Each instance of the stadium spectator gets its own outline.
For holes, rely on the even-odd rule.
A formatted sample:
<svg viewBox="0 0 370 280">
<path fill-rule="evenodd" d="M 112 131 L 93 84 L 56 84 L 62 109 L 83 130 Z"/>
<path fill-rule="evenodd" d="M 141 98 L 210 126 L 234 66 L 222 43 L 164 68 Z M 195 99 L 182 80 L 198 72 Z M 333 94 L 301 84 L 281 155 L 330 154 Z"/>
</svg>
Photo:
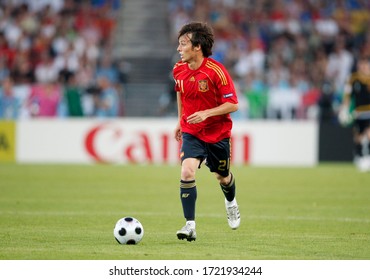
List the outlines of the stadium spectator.
<svg viewBox="0 0 370 280">
<path fill-rule="evenodd" d="M 4 57 L 0 57 L 0 82 L 1 82 L 6 78 L 8 77 L 10 73 L 9 72 L 8 66 L 7 68 L 5 64 L 5 59 Z"/>
<path fill-rule="evenodd" d="M 73 73 L 67 73 L 64 77 L 65 79 L 63 91 L 63 104 L 65 111 L 66 112 L 62 112 L 67 116 L 74 117 L 80 117 L 84 116 L 82 99 L 83 97 L 83 91 L 81 87 L 79 87 L 77 82 L 75 73 L 71 72 Z"/>
<path fill-rule="evenodd" d="M 14 81 L 13 89 L 15 95 L 19 101 L 19 110 L 18 119 L 26 119 L 30 117 L 30 113 L 28 105 L 27 106 L 28 99 L 31 93 L 31 88 L 32 84 L 34 84 L 36 80 L 34 70 L 32 66 L 30 61 L 25 54 L 18 54 L 14 62 L 14 65 L 11 71 L 11 76 Z"/>
<path fill-rule="evenodd" d="M 18 118 L 19 110 L 19 101 L 15 95 L 14 93 L 13 86 L 13 82 L 11 78 L 7 77 L 1 82 L 0 93 L 0 119 L 13 119 L 13 120 Z"/>
<path fill-rule="evenodd" d="M 61 105 L 62 91 L 61 85 L 55 82 L 48 81 L 43 83 L 33 84 L 31 88 L 31 93 L 28 99 L 28 104 L 30 112 L 32 117 L 58 117 L 60 106 Z"/>
<path fill-rule="evenodd" d="M 96 75 L 97 77 L 102 76 L 104 76 L 108 78 L 113 85 L 115 85 L 118 83 L 119 79 L 119 74 L 112 61 L 110 56 L 108 55 L 102 55 L 102 56 L 97 65 L 96 70 Z"/>
<path fill-rule="evenodd" d="M 10 46 L 8 41 L 5 35 L 5 30 L 3 29 L 4 30 L 0 30 L 0 57 L 3 61 L 3 64 L 9 69 L 11 68 L 16 55 L 16 51 Z"/>
<path fill-rule="evenodd" d="M 328 62 L 326 70 L 326 78 L 333 81 L 334 86 L 334 90 L 340 95 L 343 91 L 346 80 L 348 76 L 351 72 L 353 66 L 354 60 L 353 54 L 346 49 L 345 44 L 345 40 L 343 37 L 339 37 L 334 44 L 334 50 L 329 54 L 328 58 Z"/>
<path fill-rule="evenodd" d="M 267 114 L 266 109 L 267 111 L 268 97 L 268 88 L 263 78 L 263 74 L 252 71 L 247 75 L 245 76 L 245 80 L 240 83 L 244 89 L 243 95 L 246 97 L 246 105 L 248 112 L 246 118 L 257 119 L 265 118 Z M 240 110 L 244 110 L 241 107 Z"/>
<path fill-rule="evenodd" d="M 250 40 L 250 43 L 246 50 L 238 53 L 240 57 L 234 58 L 235 62 L 234 65 L 235 65 L 233 70 L 238 77 L 244 77 L 251 72 L 258 74 L 256 75 L 262 74 L 265 66 L 266 54 L 263 48 L 262 42 L 259 38 L 255 37 Z"/>
<path fill-rule="evenodd" d="M 336 115 L 333 106 L 334 95 L 334 91 L 333 87 L 330 82 L 327 81 L 322 84 L 319 95 L 317 103 L 318 107 L 318 120 L 323 123 L 335 123 L 336 121 Z"/>
<path fill-rule="evenodd" d="M 36 83 L 52 83 L 57 81 L 59 77 L 59 70 L 56 64 L 55 65 L 55 61 L 51 56 L 51 55 L 46 52 L 42 53 L 40 62 L 36 65 L 35 70 Z"/>
<path fill-rule="evenodd" d="M 100 90 L 100 92 L 94 96 L 95 98 L 95 111 L 94 115 L 101 118 L 117 117 L 119 112 L 119 98 L 118 93 L 114 85 L 108 76 L 101 75 L 97 77 L 97 85 Z"/>
</svg>

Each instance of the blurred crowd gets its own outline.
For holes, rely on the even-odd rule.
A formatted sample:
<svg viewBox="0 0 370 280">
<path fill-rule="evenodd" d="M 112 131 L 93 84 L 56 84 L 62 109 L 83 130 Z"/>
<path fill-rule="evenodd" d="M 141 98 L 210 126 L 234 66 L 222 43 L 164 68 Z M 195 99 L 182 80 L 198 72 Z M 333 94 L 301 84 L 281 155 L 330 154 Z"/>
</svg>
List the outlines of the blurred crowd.
<svg viewBox="0 0 370 280">
<path fill-rule="evenodd" d="M 210 0 L 206 1 L 188 0 L 169 0 L 169 15 L 173 44 L 177 45 L 177 31 L 183 24 L 192 20 L 204 21 L 212 25 L 215 32 L 215 45 L 213 56 L 227 67 L 234 79 L 239 96 L 240 108 L 234 118 L 317 119 L 324 121 L 335 122 L 346 80 L 355 67 L 356 60 L 360 54 L 370 53 L 370 1 L 364 0 Z"/>
<path fill-rule="evenodd" d="M 112 59 L 113 34 L 120 2 L 115 0 L 95 0 L 85 1 L 63 0 L 0 0 L 0 119 L 22 119 L 36 117 L 77 117 L 86 116 L 109 117 L 119 116 L 123 109 L 120 100 L 122 96 L 121 82 L 122 78 L 118 63 Z"/>
<path fill-rule="evenodd" d="M 370 1 L 364 0 L 168 0 L 169 22 L 173 51 L 177 46 L 177 32 L 183 24 L 193 20 L 205 21 L 211 24 L 215 32 L 215 44 L 213 57 L 225 65 L 234 79 L 239 96 L 240 108 L 232 117 L 242 119 L 316 119 L 335 122 L 346 79 L 353 70 L 358 56 L 370 51 Z M 0 0 L 0 119 L 19 119 L 35 117 L 115 117 L 124 115 L 123 85 L 127 77 L 122 62 L 112 59 L 113 37 L 119 8 L 123 3 L 119 0 L 38 0 Z M 178 54 L 174 53 L 174 61 L 179 59 Z"/>
</svg>

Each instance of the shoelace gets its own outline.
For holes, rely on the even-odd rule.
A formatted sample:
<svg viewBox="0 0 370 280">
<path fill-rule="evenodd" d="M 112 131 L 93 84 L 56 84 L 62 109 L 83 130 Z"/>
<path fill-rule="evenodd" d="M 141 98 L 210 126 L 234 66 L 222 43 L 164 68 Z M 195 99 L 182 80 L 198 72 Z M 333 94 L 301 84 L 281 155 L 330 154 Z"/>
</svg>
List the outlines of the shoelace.
<svg viewBox="0 0 370 280">
<path fill-rule="evenodd" d="M 194 231 L 193 230 L 190 225 L 185 225 L 182 229 L 182 230 L 186 230 L 190 232 L 190 231 Z"/>
<path fill-rule="evenodd" d="M 232 207 L 228 207 L 228 218 L 232 220 L 236 220 L 238 217 L 238 210 L 237 206 L 230 206 Z"/>
</svg>

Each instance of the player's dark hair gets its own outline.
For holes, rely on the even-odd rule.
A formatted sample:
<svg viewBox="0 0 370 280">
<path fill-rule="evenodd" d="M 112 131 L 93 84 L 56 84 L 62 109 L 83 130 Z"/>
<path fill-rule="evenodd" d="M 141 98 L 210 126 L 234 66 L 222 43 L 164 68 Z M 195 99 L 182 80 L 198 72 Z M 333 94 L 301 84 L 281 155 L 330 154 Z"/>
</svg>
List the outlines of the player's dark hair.
<svg viewBox="0 0 370 280">
<path fill-rule="evenodd" d="M 192 23 L 185 24 L 181 29 L 179 32 L 178 39 L 182 36 L 186 34 L 192 34 L 191 42 L 193 47 L 200 46 L 204 57 L 208 57 L 212 55 L 212 49 L 214 42 L 214 38 L 213 31 L 211 27 L 204 23 L 198 22 L 190 22 Z"/>
</svg>

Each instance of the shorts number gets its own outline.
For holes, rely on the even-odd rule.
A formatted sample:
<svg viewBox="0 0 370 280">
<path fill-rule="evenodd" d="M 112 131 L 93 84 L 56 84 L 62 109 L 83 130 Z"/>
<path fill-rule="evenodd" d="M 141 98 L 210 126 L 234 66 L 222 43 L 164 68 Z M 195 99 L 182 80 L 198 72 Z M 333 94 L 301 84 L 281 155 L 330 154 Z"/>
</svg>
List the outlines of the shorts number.
<svg viewBox="0 0 370 280">
<path fill-rule="evenodd" d="M 229 159 L 227 160 L 220 160 L 219 163 L 218 170 L 221 171 L 227 171 L 225 170 L 229 169 L 230 160 Z"/>
</svg>

